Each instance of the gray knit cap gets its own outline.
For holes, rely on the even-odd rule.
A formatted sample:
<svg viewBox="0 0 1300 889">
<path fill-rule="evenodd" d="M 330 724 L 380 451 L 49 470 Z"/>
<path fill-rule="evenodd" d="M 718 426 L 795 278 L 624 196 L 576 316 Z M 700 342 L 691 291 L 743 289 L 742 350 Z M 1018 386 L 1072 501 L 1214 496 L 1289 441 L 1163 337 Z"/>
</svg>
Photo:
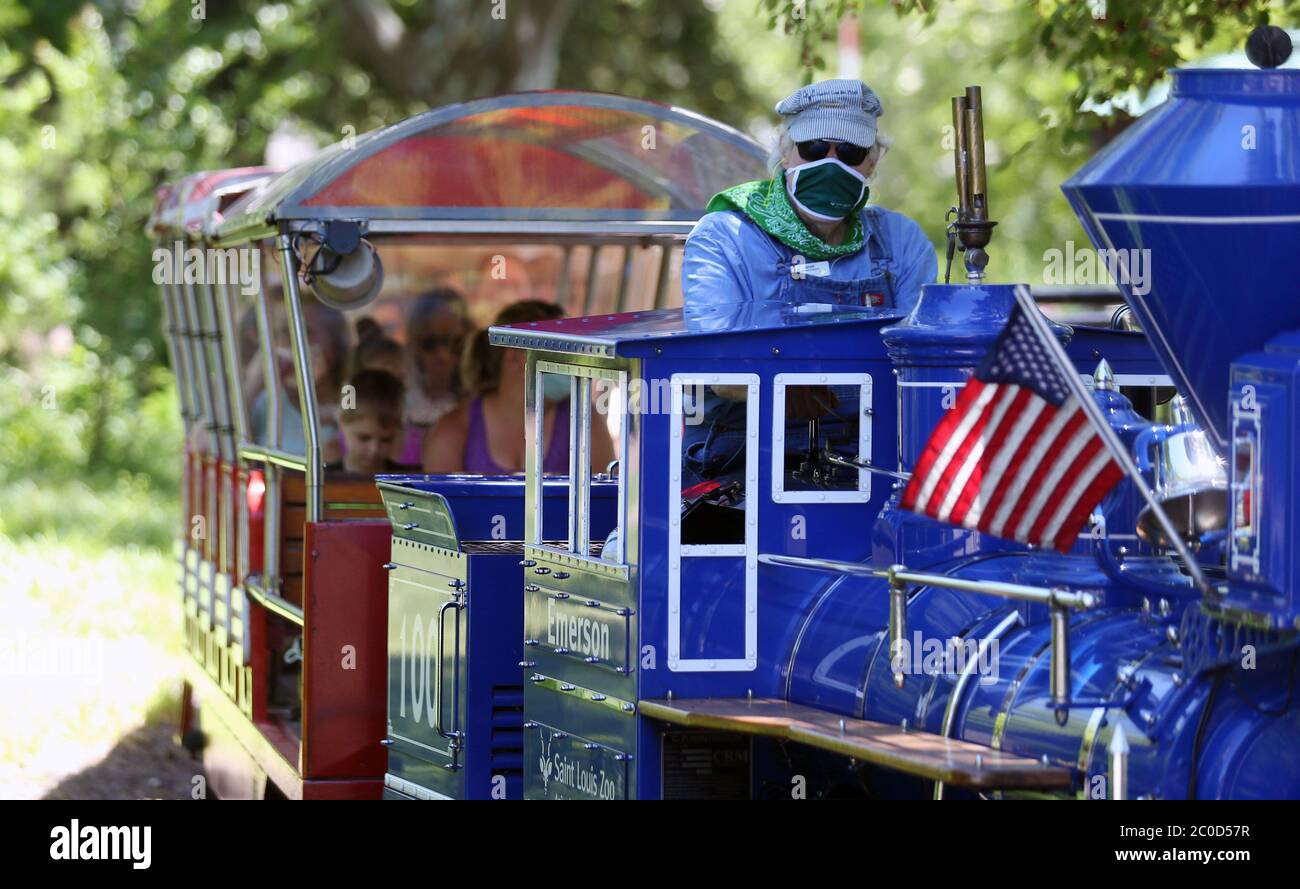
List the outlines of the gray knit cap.
<svg viewBox="0 0 1300 889">
<path fill-rule="evenodd" d="M 775 110 L 785 118 L 791 138 L 796 142 L 818 139 L 844 141 L 866 147 L 876 144 L 877 118 L 884 113 L 881 102 L 874 92 L 863 82 L 851 79 L 832 79 L 804 86 L 776 105 Z"/>
</svg>

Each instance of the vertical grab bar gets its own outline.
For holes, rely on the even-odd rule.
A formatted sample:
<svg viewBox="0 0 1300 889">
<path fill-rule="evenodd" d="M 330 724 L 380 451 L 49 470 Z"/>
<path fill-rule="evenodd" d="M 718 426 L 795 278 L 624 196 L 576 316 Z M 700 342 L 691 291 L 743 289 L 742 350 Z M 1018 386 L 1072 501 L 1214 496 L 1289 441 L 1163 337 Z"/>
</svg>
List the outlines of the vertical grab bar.
<svg viewBox="0 0 1300 889">
<path fill-rule="evenodd" d="M 457 609 L 455 628 L 454 658 L 459 658 L 460 640 L 460 628 L 459 611 L 461 604 L 456 597 L 440 606 L 438 613 L 438 664 L 435 673 L 435 710 L 434 729 L 438 735 L 447 740 L 452 762 L 446 767 L 451 770 L 459 769 L 460 734 L 458 727 L 459 669 L 453 669 L 453 693 L 452 706 L 453 726 L 450 733 L 443 728 L 443 677 L 445 626 L 444 617 L 448 608 Z"/>
<path fill-rule="evenodd" d="M 294 357 L 294 368 L 305 442 L 305 459 L 306 523 L 321 522 L 323 510 L 322 499 L 322 463 L 317 398 L 310 358 L 310 346 L 298 282 L 298 267 L 291 236 L 281 233 L 277 239 L 282 262 L 283 297 L 289 324 L 289 335 Z"/>
</svg>

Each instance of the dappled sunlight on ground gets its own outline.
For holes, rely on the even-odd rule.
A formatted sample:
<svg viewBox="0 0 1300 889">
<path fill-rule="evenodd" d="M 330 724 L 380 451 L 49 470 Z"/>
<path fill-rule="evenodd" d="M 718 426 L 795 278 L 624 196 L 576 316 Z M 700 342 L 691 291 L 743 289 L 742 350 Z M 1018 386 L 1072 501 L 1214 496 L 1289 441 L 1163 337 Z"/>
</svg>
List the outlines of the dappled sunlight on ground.
<svg viewBox="0 0 1300 889">
<path fill-rule="evenodd" d="M 3 581 L 0 629 L 0 798 L 30 798 L 50 795 L 81 798 L 188 796 L 188 776 L 201 770 L 183 751 L 170 745 L 178 710 L 181 634 L 175 562 L 156 550 L 65 542 L 46 537 L 14 540 L 0 536 L 0 577 Z"/>
</svg>

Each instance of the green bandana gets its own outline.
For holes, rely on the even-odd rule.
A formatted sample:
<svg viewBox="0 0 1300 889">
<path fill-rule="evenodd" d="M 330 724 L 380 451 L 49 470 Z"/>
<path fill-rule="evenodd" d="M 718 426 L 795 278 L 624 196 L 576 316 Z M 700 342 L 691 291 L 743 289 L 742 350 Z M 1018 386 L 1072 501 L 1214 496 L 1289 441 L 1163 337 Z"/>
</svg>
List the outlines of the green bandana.
<svg viewBox="0 0 1300 889">
<path fill-rule="evenodd" d="M 746 182 L 720 192 L 711 198 L 706 208 L 706 212 L 734 209 L 744 213 L 769 235 L 792 249 L 805 258 L 817 261 L 857 252 L 863 247 L 865 239 L 860 214 L 856 211 L 850 217 L 848 235 L 844 243 L 838 246 L 828 244 L 811 232 L 799 217 L 790 203 L 784 185 L 783 177 L 778 176 L 770 179 Z"/>
</svg>

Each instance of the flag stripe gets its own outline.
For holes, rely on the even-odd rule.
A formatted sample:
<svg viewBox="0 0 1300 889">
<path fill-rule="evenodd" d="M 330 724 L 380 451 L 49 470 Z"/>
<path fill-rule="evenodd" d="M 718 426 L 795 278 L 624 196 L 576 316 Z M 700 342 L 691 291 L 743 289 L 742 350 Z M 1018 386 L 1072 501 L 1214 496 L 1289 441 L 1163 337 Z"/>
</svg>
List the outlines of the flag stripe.
<svg viewBox="0 0 1300 889">
<path fill-rule="evenodd" d="M 1079 500 L 1074 504 L 1067 518 L 1062 524 L 1055 543 L 1057 550 L 1063 553 L 1068 552 L 1073 546 L 1079 532 L 1093 509 L 1111 489 L 1123 479 L 1125 474 L 1118 464 L 1111 457 L 1102 471 L 1092 482 Z"/>
<path fill-rule="evenodd" d="M 1069 401 L 1053 411 L 1041 426 L 1037 424 L 1020 448 L 1007 469 L 1007 485 L 995 514 L 989 524 L 990 533 L 1003 536 L 1003 530 L 1021 506 L 1021 496 L 1026 486 L 1032 481 L 1038 466 L 1050 447 L 1055 443 L 1061 430 L 1077 412 L 1077 406 Z"/>
<path fill-rule="evenodd" d="M 982 406 L 978 404 L 979 416 L 966 433 L 961 443 L 947 463 L 939 483 L 929 498 L 930 512 L 941 520 L 946 521 L 951 508 L 950 499 L 954 499 L 961 493 L 960 486 L 965 481 L 961 474 L 972 452 L 980 452 L 990 422 L 998 415 L 998 406 L 1015 395 L 1004 387 L 990 384 L 987 389 L 992 391 L 992 396 Z"/>
<path fill-rule="evenodd" d="M 1040 398 L 1032 397 L 1027 409 L 1011 431 L 1006 448 L 994 460 L 990 470 L 981 484 L 980 492 L 965 521 L 967 525 L 985 530 L 1012 479 L 1012 474 L 1007 471 L 1022 449 L 1028 448 L 1055 414 L 1055 409 Z"/>
<path fill-rule="evenodd" d="M 1036 483 L 1032 491 L 1026 491 L 1026 506 L 1016 526 L 1017 536 L 1021 538 L 1028 537 L 1038 524 L 1039 516 L 1044 513 L 1049 500 L 1058 494 L 1057 488 L 1079 455 L 1091 441 L 1097 439 L 1081 410 L 1077 421 L 1070 421 L 1075 430 L 1067 437 L 1062 433 L 1053 449 L 1053 461 L 1045 468 L 1045 472 Z"/>
<path fill-rule="evenodd" d="M 1034 540 L 1055 540 L 1061 523 L 1068 517 L 1070 507 L 1078 496 L 1104 467 L 1108 455 L 1101 440 L 1090 428 L 1085 430 L 1086 436 L 1084 445 L 1065 468 L 1068 471 L 1055 487 L 1053 503 L 1040 511 L 1029 533 Z"/>
<path fill-rule="evenodd" d="M 981 461 L 964 486 L 964 490 L 948 517 L 948 521 L 958 524 L 965 524 L 969 515 L 974 514 L 972 521 L 977 521 L 984 502 L 980 496 L 987 486 L 990 494 L 1001 474 L 999 463 L 1005 442 L 1021 424 L 1031 424 L 1039 412 L 1038 407 L 1031 413 L 1025 414 L 1032 401 L 1037 401 L 1030 390 L 1010 384 L 1004 384 L 1016 394 L 1004 416 L 1004 420 L 992 435 L 984 450 Z M 1005 467 L 1006 460 L 1001 460 L 1001 468 Z M 1009 450 L 1005 459 L 1010 460 Z"/>
<path fill-rule="evenodd" d="M 1089 396 L 1071 394 L 1072 367 L 1062 363 L 1024 309 L 1017 305 L 992 350 L 967 384 L 953 408 L 939 421 L 917 460 L 901 502 L 903 507 L 942 521 L 1040 546 L 1052 545 L 1064 554 L 1077 544 L 1077 534 L 1091 510 L 1123 477 L 1110 445 L 1078 399 Z"/>
<path fill-rule="evenodd" d="M 962 411 L 952 411 L 949 415 L 955 415 L 959 418 L 954 428 L 944 441 L 943 446 L 926 476 L 916 500 L 916 508 L 925 509 L 942 479 L 947 468 L 954 455 L 983 415 L 983 410 L 998 392 L 998 387 L 981 385 L 971 398 L 966 399 L 967 403 Z M 967 386 L 962 395 L 970 390 Z"/>
<path fill-rule="evenodd" d="M 988 526 L 997 512 L 997 508 L 1015 476 L 1015 468 L 1056 414 L 1056 409 L 1039 397 L 1030 401 L 1030 407 L 1011 432 L 1010 439 L 1001 455 L 993 463 L 993 468 L 984 484 L 988 486 L 988 494 L 984 495 L 984 486 L 980 487 L 980 500 L 984 508 L 971 508 L 972 515 L 966 517 L 966 525 L 978 525 L 980 530 L 988 530 Z"/>
<path fill-rule="evenodd" d="M 1086 415 L 1072 402 L 1060 411 L 1056 420 L 1064 420 L 1045 431 L 1026 460 L 1017 471 L 1017 478 L 1012 490 L 1014 501 L 1010 493 L 1000 512 L 1008 510 L 999 532 L 1020 540 L 1013 532 L 1019 528 L 1022 517 L 1032 505 L 1037 492 L 1045 482 L 1043 465 L 1049 453 L 1056 454 L 1073 437 L 1078 428 L 1086 423 Z"/>
<path fill-rule="evenodd" d="M 937 455 L 942 449 L 944 443 L 954 427 L 960 420 L 960 414 L 969 402 L 984 385 L 973 378 L 958 396 L 953 408 L 946 412 L 932 433 L 912 470 L 911 477 L 901 502 L 902 508 L 914 511 L 925 512 L 915 504 L 920 491 L 934 464 Z"/>
<path fill-rule="evenodd" d="M 904 494 L 902 505 L 905 509 L 921 511 L 915 504 L 925 480 L 929 475 L 937 456 L 954 427 L 960 422 L 961 416 L 972 400 L 976 398 L 984 385 L 981 381 L 971 379 L 958 395 L 953 407 L 940 420 L 913 468 L 910 482 Z"/>
<path fill-rule="evenodd" d="M 1023 391 L 1017 386 L 1001 386 L 998 397 L 987 414 L 987 422 L 983 424 L 969 447 L 963 447 L 965 454 L 958 454 L 961 460 L 955 473 L 949 473 L 951 480 L 936 517 L 943 521 L 951 521 L 953 510 L 966 492 L 968 481 L 980 463 L 992 440 L 996 438 L 1012 405 Z"/>
</svg>

